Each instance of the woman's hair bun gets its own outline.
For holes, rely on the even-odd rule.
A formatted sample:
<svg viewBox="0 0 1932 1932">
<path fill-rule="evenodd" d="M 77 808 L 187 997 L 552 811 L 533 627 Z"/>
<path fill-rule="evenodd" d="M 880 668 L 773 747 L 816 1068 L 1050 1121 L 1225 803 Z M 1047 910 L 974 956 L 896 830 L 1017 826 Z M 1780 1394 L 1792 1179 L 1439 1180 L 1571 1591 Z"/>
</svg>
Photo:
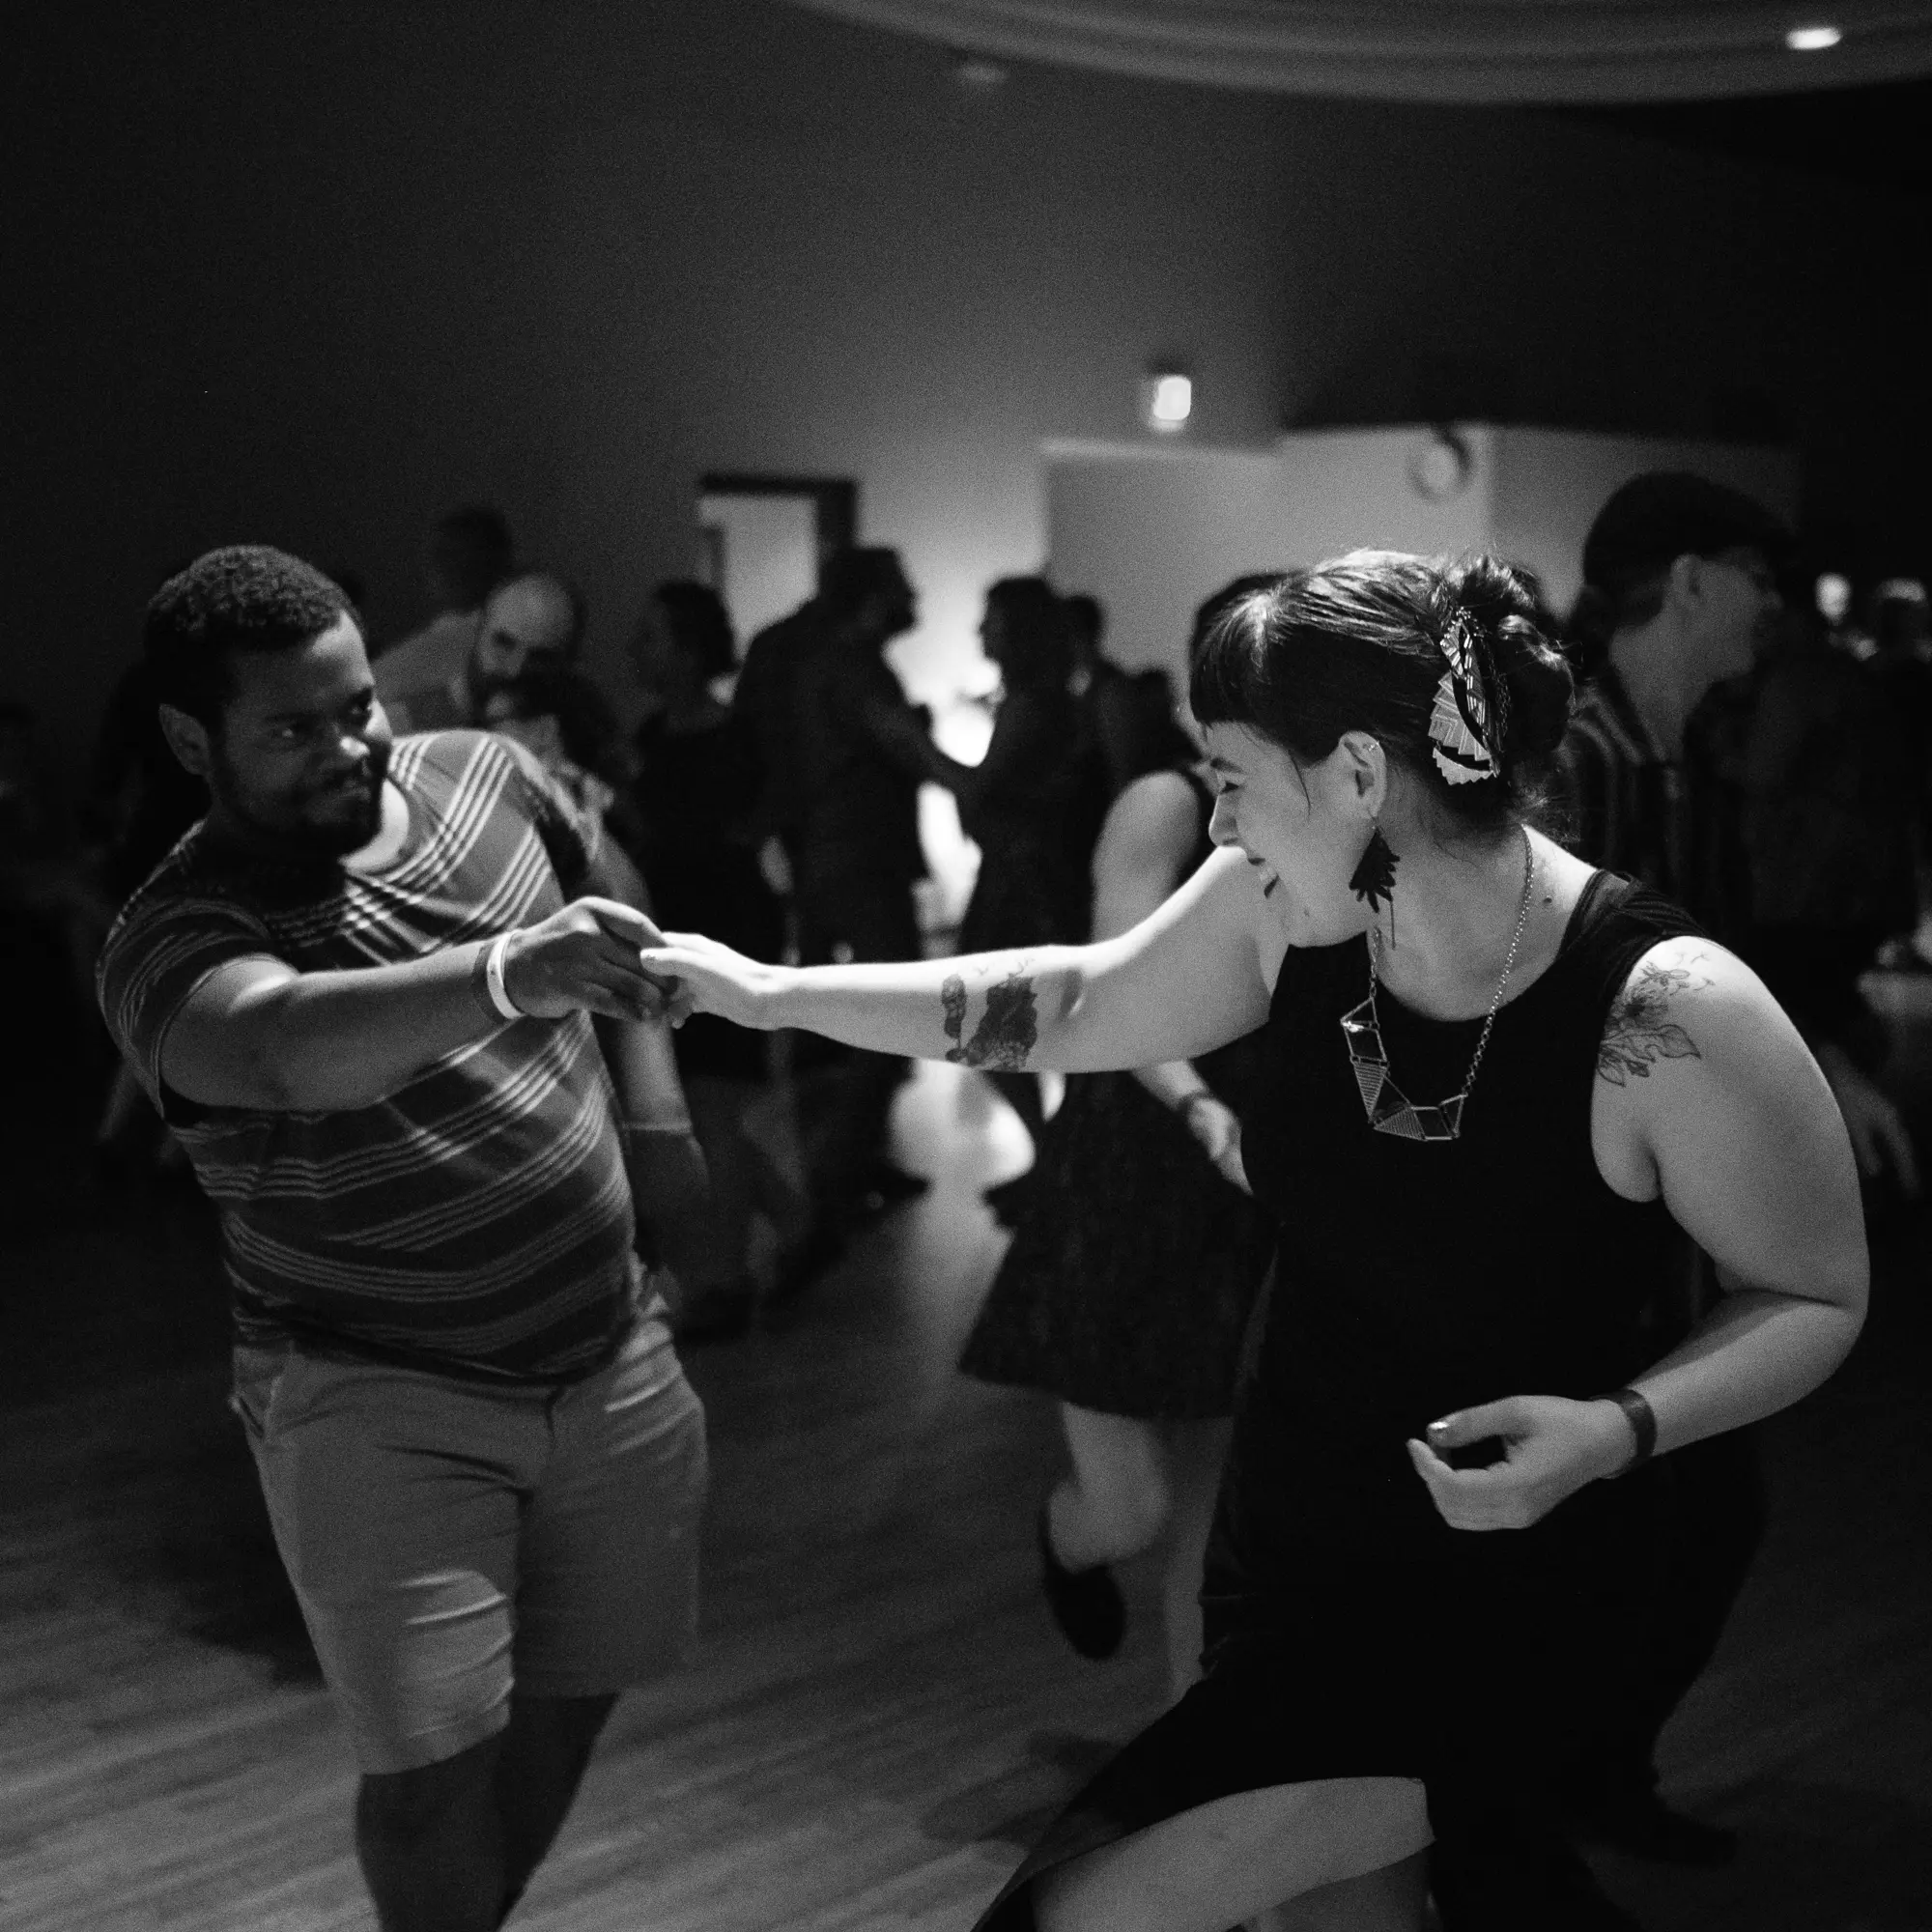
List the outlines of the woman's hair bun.
<svg viewBox="0 0 1932 1932">
<path fill-rule="evenodd" d="M 1547 759 L 1562 740 L 1571 712 L 1575 687 L 1571 668 L 1554 641 L 1558 627 L 1542 603 L 1532 580 L 1497 557 L 1485 554 L 1466 558 L 1449 573 L 1456 601 L 1473 618 L 1489 642 L 1496 669 L 1508 687 L 1509 712 L 1503 753 L 1506 765 Z"/>
</svg>

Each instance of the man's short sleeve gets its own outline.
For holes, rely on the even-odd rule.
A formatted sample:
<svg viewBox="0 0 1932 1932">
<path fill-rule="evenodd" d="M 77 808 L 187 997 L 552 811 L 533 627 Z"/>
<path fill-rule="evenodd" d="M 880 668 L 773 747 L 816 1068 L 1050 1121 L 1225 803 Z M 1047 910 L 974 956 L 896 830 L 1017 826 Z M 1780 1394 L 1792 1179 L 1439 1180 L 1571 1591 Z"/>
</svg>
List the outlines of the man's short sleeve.
<svg viewBox="0 0 1932 1932">
<path fill-rule="evenodd" d="M 529 749 L 505 733 L 491 733 L 491 739 L 517 767 L 511 792 L 536 829 L 567 898 L 581 892 L 600 854 L 605 835 L 601 814 L 577 800 Z"/>
<path fill-rule="evenodd" d="M 244 957 L 280 956 L 267 926 L 231 900 L 212 895 L 136 898 L 107 936 L 97 971 L 97 998 L 112 1037 L 164 1119 L 179 1122 L 187 1104 L 165 1089 L 160 1070 L 161 1054 L 169 1029 L 194 991 L 218 968 Z"/>
</svg>

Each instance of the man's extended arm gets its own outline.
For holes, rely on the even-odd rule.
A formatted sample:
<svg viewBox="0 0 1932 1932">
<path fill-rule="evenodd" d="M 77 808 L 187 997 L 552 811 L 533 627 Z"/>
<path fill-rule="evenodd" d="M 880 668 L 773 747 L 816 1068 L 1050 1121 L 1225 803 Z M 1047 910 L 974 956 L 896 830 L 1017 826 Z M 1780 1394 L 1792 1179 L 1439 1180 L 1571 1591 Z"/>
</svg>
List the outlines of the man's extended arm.
<svg viewBox="0 0 1932 1932">
<path fill-rule="evenodd" d="M 479 970 L 486 941 L 445 948 L 411 961 L 367 968 L 303 973 L 272 954 L 257 953 L 230 959 L 204 978 L 170 1023 L 159 1052 L 159 1071 L 166 1088 L 200 1106 L 320 1112 L 377 1104 L 462 1045 L 506 1023 L 492 1010 Z M 588 897 L 508 936 L 501 961 L 504 991 L 521 1013 L 554 1019 L 579 1009 L 632 1020 L 662 1010 L 656 989 L 640 970 L 637 950 L 658 938 L 654 926 L 635 908 L 608 899 Z"/>
</svg>

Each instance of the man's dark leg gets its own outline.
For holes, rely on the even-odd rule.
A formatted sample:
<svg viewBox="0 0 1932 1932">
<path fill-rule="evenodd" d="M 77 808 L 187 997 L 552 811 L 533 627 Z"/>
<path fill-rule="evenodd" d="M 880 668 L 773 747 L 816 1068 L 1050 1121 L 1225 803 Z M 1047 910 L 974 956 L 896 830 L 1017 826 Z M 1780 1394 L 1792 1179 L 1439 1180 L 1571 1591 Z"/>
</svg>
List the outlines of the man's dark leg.
<svg viewBox="0 0 1932 1932">
<path fill-rule="evenodd" d="M 505 1888 L 504 1833 L 495 1780 L 503 1739 L 499 1734 L 440 1763 L 399 1773 L 364 1776 L 357 1793 L 355 1835 L 359 1861 L 384 1932 L 490 1932 L 500 1922 Z"/>
<path fill-rule="evenodd" d="M 590 1697 L 548 1698 L 513 1696 L 510 1722 L 502 1737 L 495 1785 L 501 1825 L 502 1861 L 497 1924 L 508 1916 L 560 1830 L 582 1778 L 593 1747 L 617 1699 L 614 1693 Z"/>
</svg>

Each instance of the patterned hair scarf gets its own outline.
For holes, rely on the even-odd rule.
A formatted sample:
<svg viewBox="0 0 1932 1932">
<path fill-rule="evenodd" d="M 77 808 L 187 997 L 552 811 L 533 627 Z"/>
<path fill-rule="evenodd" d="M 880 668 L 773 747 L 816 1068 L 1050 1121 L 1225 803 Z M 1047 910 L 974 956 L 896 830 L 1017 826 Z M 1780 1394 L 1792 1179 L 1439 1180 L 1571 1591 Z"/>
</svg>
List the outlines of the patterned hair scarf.
<svg viewBox="0 0 1932 1932">
<path fill-rule="evenodd" d="M 1507 693 L 1490 651 L 1478 648 L 1483 636 L 1468 612 L 1458 607 L 1437 641 L 1447 663 L 1437 686 L 1428 729 L 1434 763 L 1451 785 L 1477 782 L 1498 776 L 1508 706 Z M 1485 682 L 1497 698 L 1493 710 L 1484 692 Z"/>
</svg>

